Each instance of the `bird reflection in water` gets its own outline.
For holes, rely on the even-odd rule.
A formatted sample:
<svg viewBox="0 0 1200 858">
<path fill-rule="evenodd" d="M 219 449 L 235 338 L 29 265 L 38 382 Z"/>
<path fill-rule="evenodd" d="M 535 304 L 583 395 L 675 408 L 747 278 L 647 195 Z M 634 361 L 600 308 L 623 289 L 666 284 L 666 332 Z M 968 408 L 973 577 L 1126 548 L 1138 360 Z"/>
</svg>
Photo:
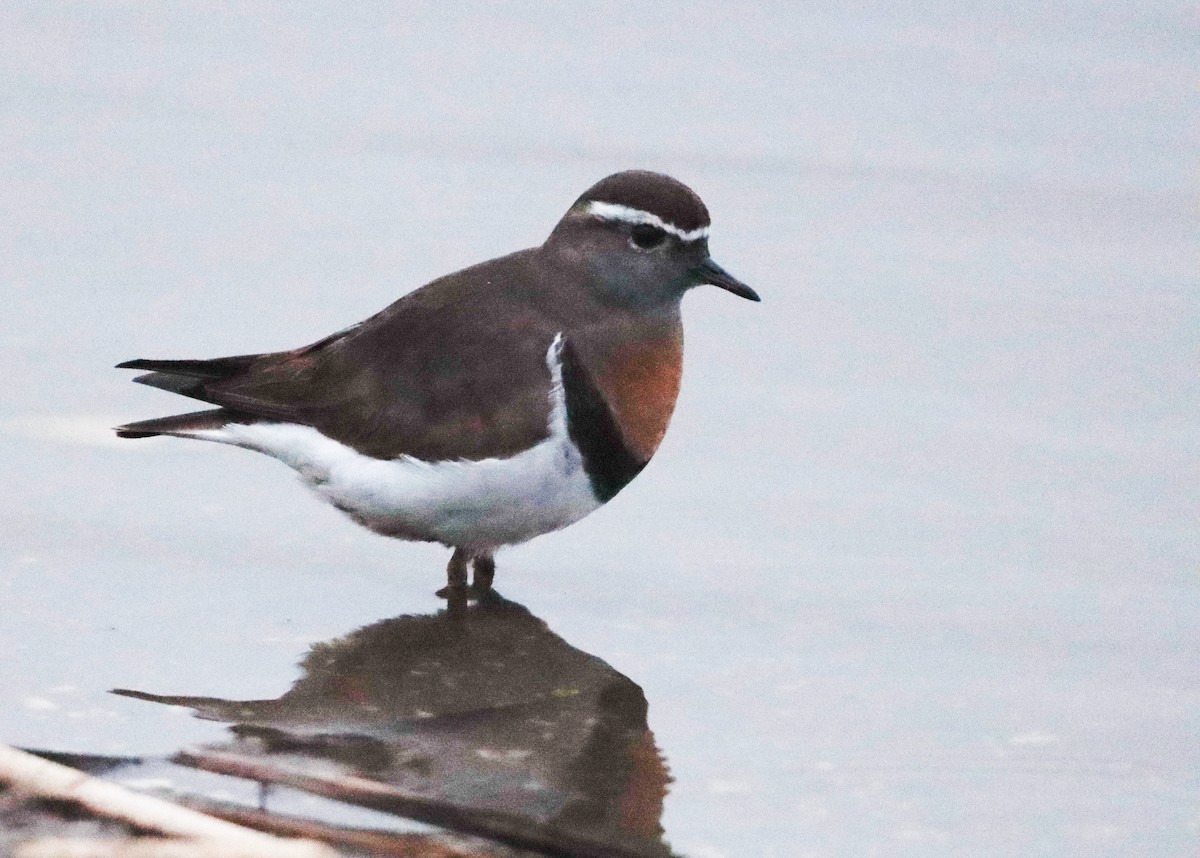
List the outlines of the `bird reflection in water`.
<svg viewBox="0 0 1200 858">
<path fill-rule="evenodd" d="M 647 724 L 647 703 L 639 686 L 600 659 L 570 646 L 524 607 L 488 590 L 470 604 L 459 597 L 437 614 L 404 616 L 383 620 L 336 639 L 314 644 L 301 663 L 302 674 L 290 690 L 276 700 L 239 701 L 117 690 L 120 695 L 193 708 L 198 717 L 232 723 L 235 740 L 211 751 L 227 751 L 258 760 L 280 760 L 317 770 L 367 778 L 407 794 L 479 814 L 473 833 L 488 833 L 488 820 L 505 819 L 564 835 L 564 842 L 603 845 L 631 854 L 668 855 L 660 822 L 669 775 Z M 593 848 L 567 849 L 564 853 L 593 854 Z"/>
</svg>

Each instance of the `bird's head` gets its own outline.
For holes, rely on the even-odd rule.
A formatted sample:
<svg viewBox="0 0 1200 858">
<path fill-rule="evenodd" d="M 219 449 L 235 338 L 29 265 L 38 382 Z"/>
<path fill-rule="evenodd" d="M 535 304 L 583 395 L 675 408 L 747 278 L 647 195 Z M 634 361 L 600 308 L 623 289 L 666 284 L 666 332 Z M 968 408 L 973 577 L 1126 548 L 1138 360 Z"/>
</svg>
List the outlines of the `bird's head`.
<svg viewBox="0 0 1200 858">
<path fill-rule="evenodd" d="M 708 240 L 710 220 L 707 208 L 698 195 L 681 182 L 660 173 L 638 170 L 615 173 L 592 186 L 578 198 L 554 229 L 543 248 L 586 272 L 591 289 L 604 299 L 627 305 L 657 305 L 677 301 L 687 289 L 704 284 L 716 285 L 746 299 L 760 301 L 755 291 L 723 270 L 709 257 Z"/>
</svg>

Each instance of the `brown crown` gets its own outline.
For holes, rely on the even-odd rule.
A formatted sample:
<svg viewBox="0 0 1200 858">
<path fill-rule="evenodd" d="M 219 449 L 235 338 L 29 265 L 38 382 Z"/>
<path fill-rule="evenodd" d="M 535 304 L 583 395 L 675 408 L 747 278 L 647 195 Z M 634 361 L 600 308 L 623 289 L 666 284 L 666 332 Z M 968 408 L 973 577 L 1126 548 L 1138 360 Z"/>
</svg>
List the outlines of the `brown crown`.
<svg viewBox="0 0 1200 858">
<path fill-rule="evenodd" d="M 664 174 L 642 170 L 630 170 L 611 175 L 592 186 L 577 200 L 576 205 L 589 202 L 603 202 L 621 205 L 650 213 L 686 232 L 711 225 L 708 210 L 698 195 L 684 184 Z"/>
</svg>

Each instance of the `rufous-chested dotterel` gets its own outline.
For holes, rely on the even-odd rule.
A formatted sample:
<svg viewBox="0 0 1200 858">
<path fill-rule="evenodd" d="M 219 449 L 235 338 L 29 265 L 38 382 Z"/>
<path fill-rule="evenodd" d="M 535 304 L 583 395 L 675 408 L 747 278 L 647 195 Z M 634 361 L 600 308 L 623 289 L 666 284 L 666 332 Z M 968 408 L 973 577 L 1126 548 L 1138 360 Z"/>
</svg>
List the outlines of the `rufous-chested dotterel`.
<svg viewBox="0 0 1200 858">
<path fill-rule="evenodd" d="M 454 549 L 448 572 L 451 592 L 465 587 L 468 563 L 474 562 L 476 588 L 491 586 L 495 550 L 568 526 L 608 501 L 645 467 L 664 436 L 679 391 L 683 342 L 679 303 L 689 288 L 708 283 L 757 302 L 756 293 L 715 264 L 708 253 L 709 214 L 696 193 L 667 175 L 631 170 L 607 177 L 579 196 L 543 244 L 436 279 L 358 324 L 297 350 L 202 360 L 132 360 L 119 366 L 150 371 L 134 380 L 218 406 L 212 409 L 119 426 L 120 437 L 174 436 L 221 442 L 265 453 L 294 468 L 315 492 L 371 531 L 404 539 L 439 542 Z"/>
</svg>

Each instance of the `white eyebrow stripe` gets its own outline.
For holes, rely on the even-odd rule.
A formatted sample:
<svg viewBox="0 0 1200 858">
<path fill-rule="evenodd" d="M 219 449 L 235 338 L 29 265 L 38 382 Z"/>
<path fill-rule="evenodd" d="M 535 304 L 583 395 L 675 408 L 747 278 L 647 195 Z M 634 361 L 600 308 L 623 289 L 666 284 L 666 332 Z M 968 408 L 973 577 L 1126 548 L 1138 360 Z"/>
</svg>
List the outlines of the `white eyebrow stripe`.
<svg viewBox="0 0 1200 858">
<path fill-rule="evenodd" d="M 653 214 L 648 212 L 619 204 L 597 201 L 588 202 L 587 210 L 592 214 L 602 219 L 620 221 L 636 225 L 645 224 L 655 226 L 675 236 L 684 242 L 690 242 L 709 236 L 709 227 L 702 227 L 689 231 L 685 231 Z"/>
</svg>

